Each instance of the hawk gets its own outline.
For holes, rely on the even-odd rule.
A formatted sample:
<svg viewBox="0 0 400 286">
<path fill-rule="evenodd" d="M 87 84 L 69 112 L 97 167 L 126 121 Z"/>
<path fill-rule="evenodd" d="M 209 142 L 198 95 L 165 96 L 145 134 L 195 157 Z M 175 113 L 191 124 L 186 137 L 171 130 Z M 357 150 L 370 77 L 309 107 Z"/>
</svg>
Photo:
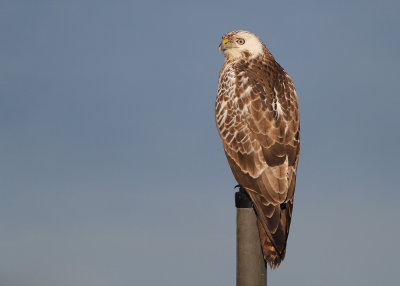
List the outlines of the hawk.
<svg viewBox="0 0 400 286">
<path fill-rule="evenodd" d="M 215 113 L 216 125 L 222 141 L 226 156 L 234 176 L 238 183 L 246 192 L 253 203 L 257 216 L 260 239 L 265 261 L 273 268 L 278 267 L 285 256 L 286 246 L 292 213 L 297 169 L 300 146 L 300 130 L 299 115 L 296 91 L 291 79 L 285 71 L 276 61 L 263 42 L 253 33 L 246 31 L 233 31 L 222 36 L 220 48 L 224 53 L 225 62 L 219 74 L 218 93 L 216 98 Z"/>
</svg>

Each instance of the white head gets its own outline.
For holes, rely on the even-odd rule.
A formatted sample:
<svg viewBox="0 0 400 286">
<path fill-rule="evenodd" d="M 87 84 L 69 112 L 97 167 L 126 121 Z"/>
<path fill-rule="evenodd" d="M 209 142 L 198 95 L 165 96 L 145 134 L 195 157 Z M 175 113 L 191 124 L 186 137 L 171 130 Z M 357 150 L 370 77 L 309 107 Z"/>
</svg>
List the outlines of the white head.
<svg viewBox="0 0 400 286">
<path fill-rule="evenodd" d="M 226 60 L 233 60 L 244 57 L 255 57 L 263 53 L 266 48 L 260 39 L 254 34 L 250 32 L 246 31 L 233 31 L 223 35 L 219 49 L 223 51 Z"/>
</svg>

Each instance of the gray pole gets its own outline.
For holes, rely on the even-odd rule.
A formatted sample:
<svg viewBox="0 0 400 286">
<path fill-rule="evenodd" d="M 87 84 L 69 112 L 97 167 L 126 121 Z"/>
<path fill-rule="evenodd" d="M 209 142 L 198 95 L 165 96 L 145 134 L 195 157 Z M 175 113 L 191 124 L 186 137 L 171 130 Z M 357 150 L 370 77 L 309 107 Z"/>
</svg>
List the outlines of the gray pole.
<svg viewBox="0 0 400 286">
<path fill-rule="evenodd" d="M 267 286 L 267 273 L 262 251 L 261 246 L 257 224 L 257 218 L 251 201 L 244 189 L 240 191 L 235 193 L 235 204 L 237 208 L 237 240 L 236 273 L 236 286 Z"/>
</svg>

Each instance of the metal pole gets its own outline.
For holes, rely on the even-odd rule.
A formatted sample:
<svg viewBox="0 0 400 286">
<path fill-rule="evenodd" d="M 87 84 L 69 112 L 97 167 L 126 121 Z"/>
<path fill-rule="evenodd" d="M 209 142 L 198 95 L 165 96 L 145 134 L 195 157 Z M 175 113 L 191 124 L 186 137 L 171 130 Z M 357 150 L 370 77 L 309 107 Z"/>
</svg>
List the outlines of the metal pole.
<svg viewBox="0 0 400 286">
<path fill-rule="evenodd" d="M 236 268 L 236 286 L 267 286 L 267 275 L 266 266 L 263 257 L 257 224 L 257 218 L 251 201 L 245 190 L 240 191 L 235 193 L 235 204 L 237 208 L 237 245 Z"/>
</svg>

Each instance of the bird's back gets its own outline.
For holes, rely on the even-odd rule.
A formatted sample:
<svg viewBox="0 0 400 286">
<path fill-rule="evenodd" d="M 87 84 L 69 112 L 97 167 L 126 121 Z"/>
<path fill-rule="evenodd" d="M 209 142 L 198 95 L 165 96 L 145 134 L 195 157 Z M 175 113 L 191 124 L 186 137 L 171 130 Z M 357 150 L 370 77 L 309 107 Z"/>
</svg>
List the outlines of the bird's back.
<svg viewBox="0 0 400 286">
<path fill-rule="evenodd" d="M 257 213 L 261 241 L 265 258 L 273 268 L 279 265 L 285 255 L 287 241 L 292 213 L 296 174 L 300 144 L 300 130 L 296 91 L 290 78 L 269 52 L 261 56 L 244 58 L 238 60 L 225 63 L 221 70 L 215 109 L 217 128 L 222 139 L 225 152 L 235 178 L 251 197 Z"/>
</svg>

